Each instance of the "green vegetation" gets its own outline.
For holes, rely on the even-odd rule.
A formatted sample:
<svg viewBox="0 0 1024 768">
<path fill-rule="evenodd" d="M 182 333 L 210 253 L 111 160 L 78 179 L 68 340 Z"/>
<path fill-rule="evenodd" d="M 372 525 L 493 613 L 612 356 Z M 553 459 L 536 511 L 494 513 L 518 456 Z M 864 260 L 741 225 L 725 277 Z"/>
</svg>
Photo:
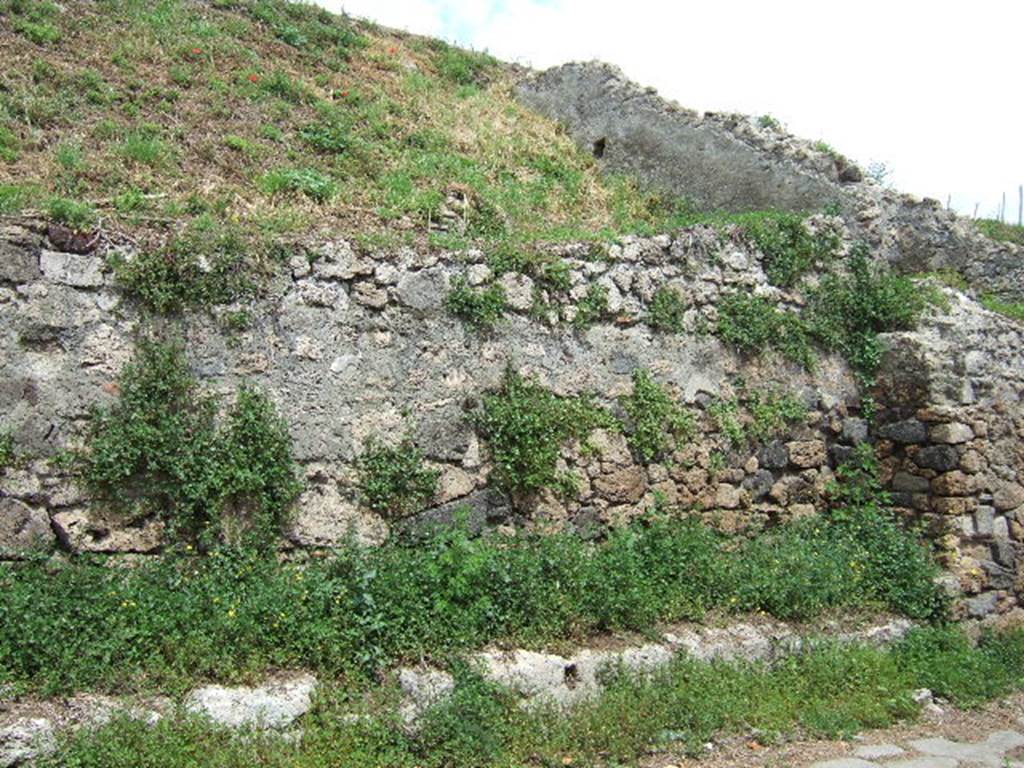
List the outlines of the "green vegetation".
<svg viewBox="0 0 1024 768">
<path fill-rule="evenodd" d="M 1000 241 L 1010 242 L 1019 245 L 1024 245 L 1024 227 L 1017 225 L 1002 222 L 992 219 L 977 219 L 974 223 L 978 230 L 988 237 Z"/>
<path fill-rule="evenodd" d="M 919 629 L 889 651 L 855 645 L 820 644 L 805 653 L 773 665 L 761 663 L 702 663 L 681 657 L 652 676 L 641 677 L 610 669 L 604 695 L 565 714 L 544 708 L 526 713 L 513 699 L 466 668 L 457 667 L 454 696 L 429 711 L 416 736 L 401 729 L 396 711 L 385 704 L 362 710 L 348 701 L 344 691 L 333 691 L 322 697 L 305 724 L 301 743 L 273 735 L 233 735 L 192 716 L 168 717 L 155 726 L 120 718 L 96 731 L 83 730 L 67 738 L 42 767 L 70 766 L 77 768 L 188 768 L 257 765 L 279 768 L 343 764 L 354 768 L 467 766 L 473 768 L 566 764 L 604 766 L 632 764 L 655 752 L 702 754 L 704 744 L 716 737 L 750 736 L 768 745 L 788 733 L 821 738 L 847 738 L 865 729 L 883 727 L 918 715 L 912 693 L 924 686 L 959 706 L 972 706 L 1023 687 L 1024 634 L 987 635 L 973 648 L 960 631 L 949 629 Z M 363 717 L 345 719 L 352 712 Z"/>
<path fill-rule="evenodd" d="M 54 197 L 47 202 L 47 213 L 52 220 L 66 225 L 74 229 L 82 231 L 89 230 L 95 227 L 98 221 L 98 216 L 96 211 L 90 204 L 64 198 Z"/>
<path fill-rule="evenodd" d="M 782 393 L 771 389 L 751 390 L 741 386 L 739 395 L 731 398 L 717 399 L 710 404 L 708 410 L 718 428 L 727 438 L 732 447 L 741 447 L 768 440 L 781 434 L 785 428 L 803 420 L 807 411 L 806 406 L 791 393 Z"/>
<path fill-rule="evenodd" d="M 813 343 L 842 355 L 865 385 L 871 386 L 884 351 L 878 334 L 912 328 L 923 310 L 936 300 L 934 294 L 916 284 L 911 278 L 894 275 L 871 265 L 865 246 L 857 245 L 850 257 L 846 272 L 826 275 L 818 286 L 808 291 L 808 306 L 803 312 L 782 310 L 766 298 L 736 293 L 724 297 L 719 305 L 717 332 L 724 341 L 744 353 L 753 354 L 768 350 L 777 351 L 785 358 L 810 368 L 814 365 Z"/>
<path fill-rule="evenodd" d="M 999 299 L 993 296 L 984 296 L 981 303 L 988 309 L 1024 323 L 1024 302 L 1010 302 Z"/>
<path fill-rule="evenodd" d="M 436 51 L 435 60 L 438 72 L 443 78 L 459 85 L 464 86 L 480 84 L 486 77 L 487 73 L 495 67 L 497 61 L 485 54 L 460 49 L 446 44 L 441 41 L 431 41 L 431 45 Z"/>
<path fill-rule="evenodd" d="M 511 272 L 521 273 L 530 276 L 540 287 L 565 294 L 570 288 L 568 263 L 562 259 L 547 253 L 506 241 L 497 245 L 488 257 L 488 263 L 496 277 Z"/>
<path fill-rule="evenodd" d="M 314 168 L 285 168 L 269 172 L 261 178 L 259 183 L 260 189 L 269 195 L 275 195 L 287 193 L 299 193 L 318 203 L 325 203 L 337 194 L 337 184 L 330 178 Z"/>
<path fill-rule="evenodd" d="M 0 14 L 8 16 L 13 30 L 35 44 L 41 46 L 55 43 L 62 39 L 61 31 L 55 23 L 56 18 L 61 12 L 61 8 L 55 3 L 44 0 L 4 0 L 0 5 Z"/>
<path fill-rule="evenodd" d="M 13 435 L 9 432 L 0 430 L 0 475 L 6 472 L 6 470 L 14 465 L 16 458 Z"/>
<path fill-rule="evenodd" d="M 655 515 L 637 527 L 616 530 L 600 543 L 588 543 L 571 534 L 471 538 L 457 527 L 409 543 L 395 538 L 378 548 L 346 547 L 327 560 L 285 562 L 237 549 L 215 548 L 209 556 L 164 556 L 128 569 L 114 569 L 86 558 L 55 568 L 43 562 L 0 566 L 0 680 L 53 691 L 84 687 L 107 689 L 185 685 L 198 678 L 234 679 L 265 667 L 305 666 L 327 673 L 367 674 L 403 659 L 442 658 L 449 652 L 501 642 L 531 645 L 606 630 L 646 630 L 658 621 L 699 619 L 712 608 L 743 613 L 763 611 L 783 619 L 807 619 L 835 609 L 881 608 L 921 619 L 942 617 L 945 602 L 932 580 L 936 570 L 927 551 L 882 504 L 869 455 L 843 476 L 852 488 L 837 495 L 835 508 L 824 515 L 781 526 L 756 539 L 722 537 L 694 520 Z M 536 473 L 549 480 L 551 470 Z"/>
<path fill-rule="evenodd" d="M 919 316 L 934 298 L 910 278 L 890 274 L 872 266 L 865 246 L 856 246 L 849 260 L 849 275 L 828 275 L 818 288 L 810 292 L 807 317 L 811 333 L 825 348 L 842 354 L 864 382 L 870 385 L 873 381 L 884 351 L 879 337 L 880 333 L 912 329 Z"/>
<path fill-rule="evenodd" d="M 395 446 L 388 446 L 371 439 L 357 460 L 358 484 L 363 500 L 370 509 L 390 517 L 405 517 L 419 512 L 431 503 L 436 494 L 440 472 L 426 467 L 423 460 L 423 454 L 408 436 Z"/>
<path fill-rule="evenodd" d="M 173 314 L 189 309 L 204 308 L 232 302 L 250 295 L 257 290 L 253 279 L 261 264 L 252 252 L 259 247 L 237 227 L 207 215 L 201 215 L 192 221 L 185 231 L 159 250 L 139 252 L 130 261 L 116 253 L 111 261 L 118 284 L 147 308 L 161 314 Z"/>
<path fill-rule="evenodd" d="M 763 254 L 763 266 L 770 282 L 783 287 L 792 287 L 807 272 L 825 262 L 834 255 L 839 245 L 838 233 L 823 227 L 813 234 L 808 228 L 803 215 L 790 213 L 770 211 L 741 214 L 731 217 L 734 221 Z"/>
<path fill-rule="evenodd" d="M 490 331 L 503 317 L 508 307 L 504 291 L 500 285 L 492 284 L 486 287 L 475 289 L 469 285 L 464 277 L 453 278 L 451 289 L 445 301 L 448 311 L 465 322 L 476 331 Z"/>
<path fill-rule="evenodd" d="M 776 351 L 785 358 L 809 368 L 813 367 L 815 358 L 805 321 L 795 312 L 781 309 L 764 297 L 735 293 L 723 297 L 718 306 L 717 334 L 728 344 L 745 354 L 757 354 L 770 350 Z"/>
<path fill-rule="evenodd" d="M 679 442 L 689 439 L 696 430 L 692 414 L 676 402 L 663 386 L 654 381 L 649 371 L 638 369 L 633 372 L 633 392 L 622 398 L 622 405 L 628 417 L 627 433 L 631 447 L 639 459 L 645 464 L 662 458 L 668 452 L 675 449 Z"/>
<path fill-rule="evenodd" d="M 651 301 L 648 313 L 647 323 L 656 330 L 668 333 L 678 333 L 683 331 L 683 320 L 686 309 L 686 302 L 677 290 L 663 286 L 656 291 Z"/>
<path fill-rule="evenodd" d="M 570 439 L 584 440 L 595 427 L 613 425 L 612 416 L 593 404 L 587 396 L 560 397 L 538 384 L 509 369 L 498 391 L 484 395 L 481 407 L 475 416 L 476 427 L 488 445 L 495 468 L 491 478 L 496 485 L 507 493 L 532 493 L 548 488 L 568 493 L 576 487 L 575 478 L 558 471 L 557 464 L 562 446 Z"/>
<path fill-rule="evenodd" d="M 782 131 L 782 123 L 776 118 L 769 114 L 764 114 L 758 117 L 757 122 L 759 127 L 776 131 Z"/>
<path fill-rule="evenodd" d="M 577 304 L 577 312 L 572 322 L 577 329 L 586 329 L 595 323 L 607 318 L 609 313 L 608 298 L 608 289 L 604 286 L 596 283 L 592 283 Z"/>
<path fill-rule="evenodd" d="M 118 400 L 109 407 L 92 409 L 83 448 L 71 455 L 70 462 L 79 479 L 89 491 L 126 515 L 137 517 L 155 514 L 166 520 L 175 541 L 188 540 L 209 548 L 220 538 L 235 542 L 244 540 L 265 546 L 278 533 L 299 490 L 286 427 L 267 398 L 247 385 L 242 387 L 222 420 L 217 424 L 217 403 L 202 393 L 180 346 L 142 339 L 136 353 L 120 375 Z"/>
</svg>

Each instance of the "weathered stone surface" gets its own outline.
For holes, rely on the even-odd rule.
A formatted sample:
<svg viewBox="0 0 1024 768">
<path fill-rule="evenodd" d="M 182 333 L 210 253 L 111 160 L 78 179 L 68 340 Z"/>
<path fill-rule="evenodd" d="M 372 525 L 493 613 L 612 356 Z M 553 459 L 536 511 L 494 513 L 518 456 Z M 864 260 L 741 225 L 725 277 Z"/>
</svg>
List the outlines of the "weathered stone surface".
<svg viewBox="0 0 1024 768">
<path fill-rule="evenodd" d="M 936 494 L 950 496 L 965 496 L 976 492 L 976 484 L 972 477 L 956 470 L 938 476 L 931 481 L 931 491 Z"/>
<path fill-rule="evenodd" d="M 10 768 L 24 764 L 56 749 L 56 740 L 53 724 L 47 718 L 21 718 L 0 728 L 0 768 Z"/>
<path fill-rule="evenodd" d="M 35 553 L 52 548 L 55 542 L 55 537 L 50 525 L 49 517 L 44 510 L 31 507 L 13 498 L 0 498 L 0 558 L 18 558 L 30 553 Z"/>
<path fill-rule="evenodd" d="M 1008 511 L 1024 505 L 1024 487 L 1015 483 L 1007 483 L 997 490 L 993 495 L 993 505 L 997 511 Z"/>
<path fill-rule="evenodd" d="M 858 445 L 868 439 L 868 423 L 865 419 L 851 417 L 843 420 L 842 424 L 841 439 L 845 442 L 855 445 Z"/>
<path fill-rule="evenodd" d="M 50 281 L 80 288 L 95 288 L 103 285 L 103 261 L 98 256 L 90 255 L 82 255 L 42 250 L 40 257 L 40 269 L 45 278 Z"/>
<path fill-rule="evenodd" d="M 930 439 L 934 442 L 948 444 L 958 444 L 967 442 L 974 438 L 974 433 L 970 426 L 960 423 L 955 422 L 937 425 L 931 428 L 930 433 Z"/>
<path fill-rule="evenodd" d="M 303 493 L 296 505 L 296 511 L 290 525 L 289 538 L 298 545 L 313 547 L 340 547 L 352 542 L 370 545 L 382 543 L 388 536 L 387 524 L 375 515 L 360 509 L 358 505 L 342 497 L 334 483 L 312 486 Z"/>
<path fill-rule="evenodd" d="M 277 680 L 258 687 L 240 687 L 206 686 L 192 691 L 185 700 L 186 709 L 206 716 L 216 723 L 231 728 L 254 727 L 272 729 L 283 729 L 290 726 L 310 709 L 312 695 L 317 685 L 317 679 L 311 675 L 303 674 Z"/>
<path fill-rule="evenodd" d="M 790 463 L 801 468 L 811 468 L 820 466 L 827 462 L 827 448 L 823 440 L 806 440 L 804 441 L 795 441 L 785 444 L 789 454 Z"/>
<path fill-rule="evenodd" d="M 945 445 L 932 445 L 921 449 L 914 458 L 915 462 L 919 467 L 931 469 L 941 472 L 950 471 L 959 465 L 959 454 L 955 448 Z"/>
<path fill-rule="evenodd" d="M 445 672 L 428 668 L 416 669 L 403 667 L 398 674 L 399 685 L 406 698 L 400 709 L 401 716 L 407 724 L 414 725 L 430 707 L 444 700 L 453 692 L 455 685 L 453 677 Z"/>
<path fill-rule="evenodd" d="M 97 515 L 81 510 L 70 510 L 57 513 L 52 518 L 53 527 L 62 546 L 74 553 L 92 552 L 97 553 L 149 553 L 157 551 L 161 545 L 164 527 L 159 521 L 153 520 L 144 521 L 137 525 L 129 525 L 117 520 L 105 520 Z"/>
<path fill-rule="evenodd" d="M 760 466 L 769 469 L 781 469 L 786 467 L 789 462 L 789 455 L 787 446 L 778 441 L 773 441 L 761 447 L 758 452 L 757 456 Z"/>
<path fill-rule="evenodd" d="M 923 493 L 928 491 L 930 487 L 930 482 L 927 478 L 901 471 L 895 474 L 891 482 L 891 487 L 896 491 L 910 493 Z"/>
<path fill-rule="evenodd" d="M 25 283 L 36 280 L 40 275 L 39 262 L 40 240 L 35 234 L 21 228 L 13 227 L 1 227 L 0 232 L 0 282 Z"/>
<path fill-rule="evenodd" d="M 641 499 L 645 491 L 646 480 L 641 469 L 637 467 L 626 467 L 596 478 L 593 484 L 596 492 L 613 503 L 635 503 Z"/>
<path fill-rule="evenodd" d="M 441 309 L 448 291 L 449 281 L 447 272 L 439 267 L 406 274 L 397 284 L 398 299 L 406 306 L 414 310 L 424 311 Z"/>
<path fill-rule="evenodd" d="M 920 421 L 915 419 L 901 421 L 882 425 L 878 431 L 879 436 L 885 439 L 904 444 L 918 444 L 926 442 L 928 438 L 928 430 L 926 425 Z"/>
</svg>

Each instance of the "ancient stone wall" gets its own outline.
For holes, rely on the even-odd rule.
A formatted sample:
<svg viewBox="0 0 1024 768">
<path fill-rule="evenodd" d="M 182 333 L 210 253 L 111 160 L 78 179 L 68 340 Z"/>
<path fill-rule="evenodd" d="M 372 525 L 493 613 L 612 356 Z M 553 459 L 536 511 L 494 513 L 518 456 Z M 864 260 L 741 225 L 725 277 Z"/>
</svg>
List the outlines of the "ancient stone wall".
<svg viewBox="0 0 1024 768">
<path fill-rule="evenodd" d="M 247 309 L 253 320 L 246 330 L 228 331 L 220 316 L 241 307 L 223 307 L 176 321 L 192 364 L 207 390 L 229 396 L 242 380 L 251 380 L 268 392 L 289 425 L 305 484 L 287 540 L 290 546 L 336 547 L 351 537 L 379 543 L 396 527 L 451 520 L 464 509 L 472 526 L 542 526 L 591 533 L 642 515 L 658 502 L 687 510 L 728 531 L 750 532 L 821 509 L 836 468 L 854 445 L 870 438 L 853 375 L 840 358 L 822 358 L 812 373 L 773 357 L 743 358 L 711 334 L 721 296 L 739 290 L 796 306 L 802 297 L 767 284 L 758 253 L 738 237 L 699 227 L 669 236 L 629 238 L 608 248 L 579 243 L 551 249 L 568 267 L 571 290 L 554 294 L 525 274 L 498 276 L 510 304 L 510 314 L 490 333 L 475 332 L 449 313 L 444 300 L 457 275 L 476 285 L 495 279 L 482 252 L 361 251 L 342 240 L 323 243 L 298 256 Z M 115 284 L 103 251 L 85 255 L 55 252 L 42 229 L 25 222 L 6 226 L 0 238 L 0 429 L 12 432 L 21 461 L 0 478 L 0 555 L 9 557 L 38 544 L 76 551 L 154 552 L 164 543 L 155 520 L 124 522 L 87 498 L 50 460 L 61 448 L 75 445 L 90 408 L 116 398 L 116 377 L 147 323 Z M 1021 328 L 953 292 L 949 310 L 935 310 L 916 332 L 894 335 L 879 392 L 882 447 L 890 485 L 902 507 L 932 523 L 962 588 L 980 596 L 969 611 L 1003 609 L 1017 599 L 1016 552 L 1021 533 Z M 633 371 L 644 368 L 694 412 L 698 433 L 663 460 L 645 465 L 617 430 L 594 431 L 587 445 L 567 444 L 561 466 L 579 479 L 579 491 L 566 499 L 553 493 L 512 500 L 493 488 L 488 450 L 469 419 L 482 394 L 499 386 L 507 367 L 533 377 L 558 394 L 594 393 L 596 402 L 621 416 L 620 398 L 631 393 Z M 372 437 L 391 440 L 408 431 L 441 474 L 438 494 L 424 512 L 410 520 L 390 521 L 366 509 L 356 490 L 355 460 Z M 788 395 L 804 404 L 806 415 L 757 439 L 729 434 L 716 409 L 733 402 L 740 427 L 751 423 L 741 404 L 751 393 Z M 663 286 L 676 290 L 688 306 L 680 333 L 657 332 L 648 324 L 652 298 Z M 571 323 L 593 284 L 607 291 L 608 314 L 584 329 Z"/>
<path fill-rule="evenodd" d="M 699 210 L 740 212 L 761 209 L 819 211 L 828 205 L 838 205 L 856 237 L 869 242 L 877 253 L 902 272 L 912 273 L 943 270 L 958 270 L 977 290 L 1011 299 L 1024 298 L 1024 249 L 1012 244 L 992 241 L 979 233 L 969 221 L 943 209 L 937 201 L 919 199 L 883 187 L 866 178 L 856 166 L 829 147 L 791 136 L 775 123 L 739 114 L 698 113 L 660 98 L 655 91 L 630 82 L 617 67 L 597 62 L 567 64 L 524 77 L 517 92 L 525 105 L 561 122 L 580 144 L 593 152 L 604 169 L 633 176 L 651 188 L 689 199 Z"/>
<path fill-rule="evenodd" d="M 970 596 L 963 609 L 974 618 L 1016 605 L 1022 588 L 1019 565 L 1024 548 L 1024 328 L 950 291 L 948 310 L 938 314 L 916 331 L 890 335 L 878 396 L 885 405 L 878 422 L 879 446 L 895 501 L 909 515 L 922 519 L 943 549 L 945 562 L 957 580 L 955 586 Z"/>
</svg>

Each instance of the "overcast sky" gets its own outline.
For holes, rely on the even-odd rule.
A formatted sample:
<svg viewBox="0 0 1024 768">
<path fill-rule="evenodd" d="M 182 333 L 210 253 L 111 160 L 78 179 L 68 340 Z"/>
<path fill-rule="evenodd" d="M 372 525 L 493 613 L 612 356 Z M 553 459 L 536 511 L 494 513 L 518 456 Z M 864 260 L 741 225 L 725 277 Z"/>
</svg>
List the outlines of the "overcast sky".
<svg viewBox="0 0 1024 768">
<path fill-rule="evenodd" d="M 620 66 L 629 77 L 691 108 L 774 115 L 798 135 L 825 141 L 862 164 L 884 161 L 897 188 L 945 201 L 951 194 L 954 207 L 969 215 L 979 203 L 979 216 L 995 215 L 1004 191 L 1007 196 L 1007 218 L 1017 220 L 1017 186 L 1024 182 L 1024 48 L 1019 40 L 1024 29 L 1024 0 L 860 0 L 851 3 L 834 0 L 701 0 L 633 0 L 613 3 L 590 0 L 318 0 L 327 7 L 492 53 L 500 58 L 543 68 L 574 60 L 602 59 Z"/>
</svg>

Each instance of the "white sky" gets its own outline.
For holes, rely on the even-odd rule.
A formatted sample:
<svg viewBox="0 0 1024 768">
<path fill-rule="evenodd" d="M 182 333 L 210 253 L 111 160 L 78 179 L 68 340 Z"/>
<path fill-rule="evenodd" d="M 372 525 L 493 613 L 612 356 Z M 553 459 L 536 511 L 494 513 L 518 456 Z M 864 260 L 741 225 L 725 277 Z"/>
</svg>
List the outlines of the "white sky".
<svg viewBox="0 0 1024 768">
<path fill-rule="evenodd" d="M 690 108 L 775 115 L 796 135 L 825 141 L 862 164 L 885 162 L 896 188 L 945 201 L 951 194 L 954 207 L 966 214 L 995 215 L 1004 191 L 1007 197 L 1007 219 L 1017 220 L 1017 185 L 1024 183 L 1024 51 L 1024 0 L 862 0 L 842 2 L 835 0 L 632 0 L 626 4 L 585 0 L 316 0 L 329 8 L 492 53 L 499 58 L 544 68 L 572 60 L 604 59 L 621 67 L 629 77 Z"/>
</svg>

